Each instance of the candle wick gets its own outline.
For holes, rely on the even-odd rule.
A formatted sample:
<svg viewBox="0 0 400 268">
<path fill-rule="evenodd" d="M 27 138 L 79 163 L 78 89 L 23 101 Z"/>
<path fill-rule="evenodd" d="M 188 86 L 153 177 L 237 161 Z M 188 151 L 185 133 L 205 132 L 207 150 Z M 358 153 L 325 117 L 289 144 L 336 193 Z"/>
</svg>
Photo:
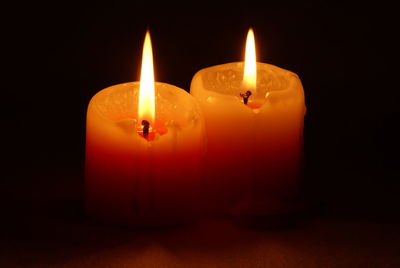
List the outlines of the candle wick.
<svg viewBox="0 0 400 268">
<path fill-rule="evenodd" d="M 248 90 L 244 93 L 240 93 L 240 95 L 243 99 L 244 104 L 245 104 L 247 105 L 249 97 L 253 94 L 252 93 L 250 90 Z"/>
<path fill-rule="evenodd" d="M 148 139 L 148 137 L 150 125 L 149 121 L 145 120 L 141 120 L 143 121 L 141 122 L 143 126 L 143 137 L 146 139 Z"/>
</svg>

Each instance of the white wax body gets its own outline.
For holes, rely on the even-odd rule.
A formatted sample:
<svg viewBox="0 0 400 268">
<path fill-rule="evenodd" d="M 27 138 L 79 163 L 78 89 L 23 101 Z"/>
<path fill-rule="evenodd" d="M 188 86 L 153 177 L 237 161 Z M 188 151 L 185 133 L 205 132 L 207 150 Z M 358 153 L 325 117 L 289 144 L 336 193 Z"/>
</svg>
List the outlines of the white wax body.
<svg viewBox="0 0 400 268">
<path fill-rule="evenodd" d="M 199 102 L 205 118 L 207 139 L 206 176 L 211 192 L 211 198 L 218 207 L 227 208 L 244 196 L 252 195 L 255 199 L 283 199 L 292 198 L 297 192 L 301 175 L 301 171 L 303 152 L 303 128 L 304 116 L 306 112 L 303 87 L 297 75 L 291 72 L 269 64 L 257 63 L 257 87 L 249 99 L 249 104 L 245 105 L 240 94 L 248 90 L 242 87 L 243 73 L 243 61 L 215 66 L 203 69 L 196 73 L 192 80 L 190 92 Z"/>
</svg>

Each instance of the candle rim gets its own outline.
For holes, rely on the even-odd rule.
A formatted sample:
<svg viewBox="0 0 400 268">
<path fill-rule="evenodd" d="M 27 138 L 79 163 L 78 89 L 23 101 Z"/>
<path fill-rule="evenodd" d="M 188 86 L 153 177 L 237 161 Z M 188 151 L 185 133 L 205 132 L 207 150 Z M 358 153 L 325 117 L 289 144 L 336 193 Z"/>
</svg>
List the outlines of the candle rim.
<svg viewBox="0 0 400 268">
<path fill-rule="evenodd" d="M 95 109 L 96 113 L 100 116 L 105 120 L 109 122 L 117 122 L 123 120 L 129 119 L 137 121 L 137 118 L 133 117 L 128 117 L 121 119 L 114 119 L 107 115 L 99 106 L 97 102 L 102 102 L 101 98 L 105 98 L 109 95 L 116 92 L 112 92 L 118 87 L 120 91 L 124 87 L 136 87 L 131 90 L 137 91 L 138 95 L 140 85 L 140 81 L 133 81 L 129 82 L 121 83 L 112 85 L 101 90 L 96 93 L 91 99 L 88 106 L 88 113 L 90 109 Z M 190 105 L 200 119 L 201 117 L 201 110 L 198 104 L 196 99 L 189 93 L 185 90 L 181 88 L 171 84 L 163 82 L 156 82 L 155 80 L 155 85 L 156 101 L 163 87 L 168 87 L 170 91 L 172 89 L 175 94 L 179 94 L 190 100 Z M 137 108 L 130 112 L 132 112 L 137 116 Z M 167 101 L 172 104 L 170 100 Z"/>
<path fill-rule="evenodd" d="M 268 91 L 269 93 L 268 97 L 278 94 L 283 94 L 288 93 L 296 89 L 295 84 L 299 82 L 301 85 L 301 80 L 297 74 L 289 70 L 270 64 L 262 62 L 257 62 L 257 69 L 260 70 L 266 67 L 275 71 L 279 73 L 281 77 L 283 77 L 288 82 L 288 86 L 283 89 Z M 244 68 L 244 61 L 238 62 L 232 62 L 211 66 L 202 69 L 196 72 L 192 80 L 192 85 L 194 80 L 195 79 L 199 79 L 200 77 L 204 78 L 204 74 L 215 69 L 223 68 L 227 67 L 231 65 L 235 65 L 235 68 Z M 204 86 L 204 80 L 201 81 L 204 90 L 225 98 L 228 97 L 235 100 L 239 98 L 239 96 L 235 96 L 231 94 L 225 94 L 208 88 Z M 192 92 L 192 86 L 191 89 Z"/>
</svg>

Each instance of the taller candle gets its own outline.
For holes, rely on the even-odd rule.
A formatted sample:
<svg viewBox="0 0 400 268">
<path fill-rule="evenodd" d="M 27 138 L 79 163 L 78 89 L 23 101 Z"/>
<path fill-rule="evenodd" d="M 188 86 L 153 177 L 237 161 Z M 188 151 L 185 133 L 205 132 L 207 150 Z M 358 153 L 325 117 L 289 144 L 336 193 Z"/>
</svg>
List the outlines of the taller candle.
<svg viewBox="0 0 400 268">
<path fill-rule="evenodd" d="M 207 150 L 207 168 L 209 189 L 211 189 L 212 206 L 224 210 L 230 210 L 240 199 L 244 204 L 244 210 L 261 210 L 260 213 L 270 213 L 282 201 L 292 199 L 297 193 L 301 171 L 303 136 L 303 118 L 305 114 L 304 92 L 299 77 L 294 73 L 269 64 L 256 62 L 255 44 L 253 31 L 250 29 L 247 37 L 245 58 L 245 62 L 237 62 L 224 64 L 203 69 L 196 73 L 192 80 L 191 87 L 191 94 L 198 100 L 204 113 L 208 143 Z"/>
<path fill-rule="evenodd" d="M 204 125 L 201 111 L 193 97 L 184 90 L 165 83 L 154 82 L 152 50 L 149 32 L 147 33 L 144 44 L 140 82 L 133 82 L 112 86 L 97 93 L 90 101 L 87 112 L 85 193 L 87 213 L 94 218 L 108 222 L 126 225 L 157 225 L 181 223 L 196 216 L 200 194 L 200 167 L 204 149 Z"/>
</svg>

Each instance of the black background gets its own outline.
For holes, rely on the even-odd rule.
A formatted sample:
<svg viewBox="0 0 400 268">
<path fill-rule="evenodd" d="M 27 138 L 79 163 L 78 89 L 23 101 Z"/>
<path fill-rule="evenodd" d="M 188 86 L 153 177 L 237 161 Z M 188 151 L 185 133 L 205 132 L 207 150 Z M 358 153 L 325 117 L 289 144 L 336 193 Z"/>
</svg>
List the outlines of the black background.
<svg viewBox="0 0 400 268">
<path fill-rule="evenodd" d="M 23 266 L 54 267 L 63 264 L 73 267 L 105 266 L 125 267 L 132 261 L 145 259 L 151 265 L 171 262 L 145 245 L 158 245 L 181 261 L 186 256 L 186 263 L 198 263 L 209 259 L 210 265 L 253 267 L 260 262 L 276 261 L 278 268 L 285 265 L 319 267 L 349 267 L 370 265 L 380 267 L 398 262 L 400 209 L 400 172 L 398 166 L 400 150 L 398 64 L 398 15 L 395 6 L 384 1 L 370 1 L 339 3 L 335 1 L 313 1 L 292 3 L 285 1 L 241 2 L 228 1 L 144 2 L 75 3 L 58 1 L 46 2 L 29 2 L 1 3 L 1 62 L 2 66 L 1 111 L 0 246 L 0 267 L 19 267 Z M 259 60 L 296 72 L 302 80 L 306 95 L 304 197 L 311 202 L 305 215 L 311 218 L 311 224 L 286 232 L 248 232 L 216 224 L 194 229 L 177 229 L 153 233 L 98 224 L 87 219 L 82 210 L 86 108 L 91 97 L 103 88 L 119 83 L 138 80 L 142 46 L 146 28 L 151 30 L 157 81 L 170 83 L 188 90 L 192 76 L 200 69 L 213 65 L 242 60 L 246 34 L 250 26 L 254 28 Z"/>
<path fill-rule="evenodd" d="M 270 63 L 297 73 L 302 80 L 306 96 L 307 114 L 305 118 L 305 193 L 316 205 L 318 213 L 335 216 L 365 218 L 373 220 L 398 221 L 400 217 L 398 207 L 400 199 L 399 146 L 399 93 L 396 54 L 397 20 L 394 7 L 383 2 L 373 4 L 352 2 L 344 4 L 322 1 L 292 4 L 287 2 L 267 1 L 258 3 L 200 2 L 173 3 L 168 1 L 139 4 L 133 1 L 129 3 L 111 2 L 105 4 L 37 3 L 27 4 L 19 3 L 6 8 L 2 20 L 4 31 L 3 67 L 7 69 L 3 91 L 2 117 L 4 177 L 1 182 L 5 211 L 17 200 L 32 202 L 48 191 L 56 193 L 68 187 L 76 200 L 81 200 L 86 108 L 91 97 L 103 88 L 119 83 L 138 80 L 142 46 L 146 28 L 151 30 L 155 62 L 156 80 L 169 83 L 189 90 L 191 78 L 201 68 L 243 59 L 245 38 L 249 27 L 254 27 L 259 61 Z"/>
</svg>

